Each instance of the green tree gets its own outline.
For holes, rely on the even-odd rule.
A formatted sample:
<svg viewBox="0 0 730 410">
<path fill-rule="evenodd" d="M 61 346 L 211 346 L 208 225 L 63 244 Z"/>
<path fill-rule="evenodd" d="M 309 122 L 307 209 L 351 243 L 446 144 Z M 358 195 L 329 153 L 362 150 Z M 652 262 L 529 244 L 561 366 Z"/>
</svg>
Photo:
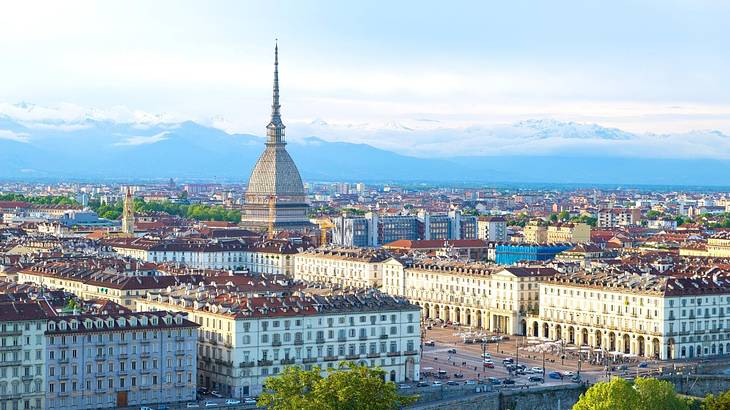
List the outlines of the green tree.
<svg viewBox="0 0 730 410">
<path fill-rule="evenodd" d="M 730 410 L 730 390 L 716 396 L 711 394 L 707 396 L 702 404 L 701 408 L 704 410 Z"/>
<path fill-rule="evenodd" d="M 561 211 L 558 215 L 558 219 L 561 221 L 568 221 L 570 218 L 570 213 L 567 211 Z"/>
<path fill-rule="evenodd" d="M 677 395 L 674 386 L 671 382 L 654 378 L 637 378 L 634 383 L 635 389 L 638 393 L 642 408 L 649 410 L 653 409 L 672 410 L 688 410 L 687 402 Z"/>
<path fill-rule="evenodd" d="M 572 410 L 653 410 L 657 409 L 668 410 L 687 410 L 689 407 L 687 402 L 676 394 L 673 385 L 669 382 L 651 378 L 637 378 L 633 385 L 624 379 L 616 377 L 607 382 L 600 382 L 594 385 L 583 394 Z"/>
<path fill-rule="evenodd" d="M 321 369 L 304 370 L 295 366 L 286 368 L 282 374 L 265 379 L 264 392 L 259 398 L 258 405 L 273 410 L 329 410 L 348 409 L 355 410 L 398 409 L 417 400 L 415 396 L 399 396 L 395 383 L 384 381 L 386 374 L 382 369 L 372 369 L 349 362 L 343 362 L 338 369 L 330 371 L 328 377 L 321 377 Z"/>
</svg>

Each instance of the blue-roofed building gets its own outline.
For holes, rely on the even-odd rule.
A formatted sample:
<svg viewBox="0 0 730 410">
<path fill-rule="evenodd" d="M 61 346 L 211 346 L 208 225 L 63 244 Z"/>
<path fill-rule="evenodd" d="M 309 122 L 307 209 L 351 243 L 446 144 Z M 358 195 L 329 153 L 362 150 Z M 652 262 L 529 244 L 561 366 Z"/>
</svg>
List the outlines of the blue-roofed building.
<svg viewBox="0 0 730 410">
<path fill-rule="evenodd" d="M 540 261 L 553 259 L 559 253 L 572 248 L 574 245 L 566 243 L 548 243 L 542 244 L 520 243 L 507 243 L 496 245 L 495 255 L 496 263 L 502 265 L 513 265 L 518 262 L 523 261 Z"/>
</svg>

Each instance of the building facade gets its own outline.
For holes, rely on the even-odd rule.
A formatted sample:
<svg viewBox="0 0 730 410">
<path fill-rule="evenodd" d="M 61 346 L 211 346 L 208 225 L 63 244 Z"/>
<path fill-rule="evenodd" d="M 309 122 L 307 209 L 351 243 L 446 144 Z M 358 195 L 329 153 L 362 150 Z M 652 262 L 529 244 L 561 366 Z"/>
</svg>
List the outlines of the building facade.
<svg viewBox="0 0 730 410">
<path fill-rule="evenodd" d="M 571 244 L 547 243 L 503 243 L 495 245 L 495 260 L 497 264 L 504 265 L 513 265 L 518 262 L 523 261 L 541 261 L 553 259 L 557 254 L 573 247 Z"/>
<path fill-rule="evenodd" d="M 197 324 L 187 320 L 183 314 L 166 312 L 143 312 L 116 314 L 60 316 L 49 320 L 45 340 L 46 347 L 47 409 L 67 410 L 109 408 L 192 401 L 196 399 L 197 367 Z"/>
<path fill-rule="evenodd" d="M 294 274 L 295 279 L 309 282 L 366 288 L 380 287 L 382 283 L 383 273 L 386 265 L 391 266 L 402 266 L 401 262 L 394 258 L 386 251 L 367 248 L 321 248 L 303 252 L 295 255 Z"/>
<path fill-rule="evenodd" d="M 278 374 L 287 366 L 298 365 L 308 370 L 317 365 L 325 373 L 345 360 L 373 367 L 380 366 L 392 381 L 418 380 L 420 372 L 420 309 L 404 300 L 371 291 L 364 293 L 324 296 L 299 293 L 295 295 L 259 295 L 229 292 L 225 294 L 215 294 L 208 290 L 173 289 L 147 295 L 137 306 L 142 309 L 167 309 L 187 312 L 190 319 L 200 324 L 198 346 L 198 385 L 208 387 L 234 397 L 244 397 L 260 394 L 266 377 Z"/>
<path fill-rule="evenodd" d="M 477 221 L 477 238 L 483 240 L 494 242 L 505 242 L 508 240 L 506 220 L 504 217 L 498 216 L 488 216 L 486 217 L 479 217 Z"/>
</svg>

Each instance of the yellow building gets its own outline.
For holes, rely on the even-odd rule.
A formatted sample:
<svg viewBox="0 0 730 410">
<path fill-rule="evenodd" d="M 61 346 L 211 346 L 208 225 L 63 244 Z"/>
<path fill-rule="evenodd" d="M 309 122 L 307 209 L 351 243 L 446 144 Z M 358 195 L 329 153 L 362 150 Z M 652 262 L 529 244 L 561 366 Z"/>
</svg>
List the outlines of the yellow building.
<svg viewBox="0 0 730 410">
<path fill-rule="evenodd" d="M 544 243 L 548 242 L 547 233 L 547 226 L 541 225 L 536 221 L 532 221 L 524 227 L 523 234 L 523 241 L 530 243 Z"/>
<path fill-rule="evenodd" d="M 588 224 L 582 223 L 559 223 L 548 226 L 546 232 L 547 238 L 547 242 L 554 243 L 586 243 L 590 242 L 591 228 Z"/>
</svg>

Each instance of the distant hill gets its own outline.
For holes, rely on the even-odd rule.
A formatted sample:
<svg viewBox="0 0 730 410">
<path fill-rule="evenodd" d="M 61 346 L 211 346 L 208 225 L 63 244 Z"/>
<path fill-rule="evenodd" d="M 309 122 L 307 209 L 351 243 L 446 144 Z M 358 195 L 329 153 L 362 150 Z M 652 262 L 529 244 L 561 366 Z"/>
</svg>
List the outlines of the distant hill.
<svg viewBox="0 0 730 410">
<path fill-rule="evenodd" d="M 263 149 L 264 139 L 253 135 L 233 134 L 192 122 L 148 124 L 120 123 L 109 120 L 89 119 L 68 124 L 61 122 L 35 122 L 30 125 L 0 114 L 0 179 L 121 179 L 210 179 L 246 182 L 256 160 Z M 722 159 L 646 159 L 613 155 L 583 155 L 573 152 L 544 155 L 513 155 L 445 156 L 441 158 L 427 158 L 408 156 L 367 145 L 342 142 L 328 142 L 315 136 L 291 141 L 288 148 L 306 181 L 336 181 L 340 180 L 374 182 L 400 181 L 446 182 L 529 182 L 574 183 L 703 185 L 730 185 L 730 161 Z M 633 135 L 619 130 L 557 122 L 527 121 L 514 126 L 529 133 L 529 141 L 555 138 L 624 141 L 632 141 Z M 723 135 L 711 134 L 713 138 L 728 138 Z"/>
</svg>

